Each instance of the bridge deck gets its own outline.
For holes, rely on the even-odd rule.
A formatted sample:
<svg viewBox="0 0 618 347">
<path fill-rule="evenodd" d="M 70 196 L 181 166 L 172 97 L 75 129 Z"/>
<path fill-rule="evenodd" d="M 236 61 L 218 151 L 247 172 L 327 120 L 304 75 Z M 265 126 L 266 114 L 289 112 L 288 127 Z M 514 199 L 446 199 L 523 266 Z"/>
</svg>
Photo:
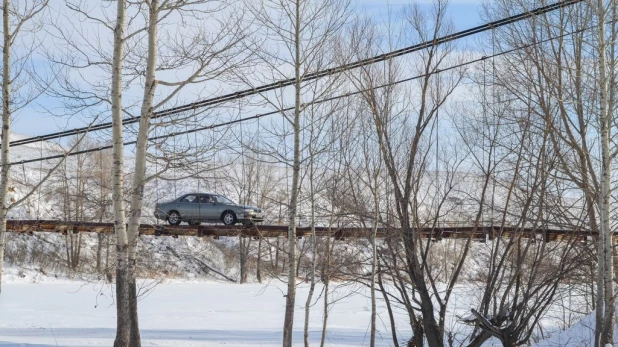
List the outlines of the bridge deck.
<svg viewBox="0 0 618 347">
<path fill-rule="evenodd" d="M 530 238 L 536 238 L 546 241 L 551 241 L 574 237 L 584 241 L 596 236 L 594 232 L 557 229 L 550 229 L 486 226 L 480 226 L 476 228 L 469 226 L 445 226 L 434 228 L 430 227 L 416 228 L 415 232 L 420 233 L 421 237 L 438 239 L 447 238 L 468 238 L 473 232 L 472 239 L 482 242 L 495 237 L 510 237 L 514 235 Z M 241 225 L 229 226 L 221 225 L 179 226 L 140 224 L 140 235 L 196 236 L 211 236 L 215 237 L 226 236 L 271 237 L 287 236 L 287 226 L 273 225 L 261 225 L 246 227 Z M 30 233 L 38 231 L 63 233 L 76 232 L 114 233 L 114 223 L 79 222 L 46 220 L 8 220 L 7 225 L 8 231 L 22 233 Z M 336 228 L 316 227 L 316 236 L 323 237 L 330 236 L 338 239 L 351 238 L 369 238 L 372 232 L 371 228 Z M 311 227 L 297 227 L 296 233 L 298 237 L 306 237 L 311 235 Z M 376 237 L 380 238 L 396 234 L 397 230 L 378 229 Z"/>
</svg>

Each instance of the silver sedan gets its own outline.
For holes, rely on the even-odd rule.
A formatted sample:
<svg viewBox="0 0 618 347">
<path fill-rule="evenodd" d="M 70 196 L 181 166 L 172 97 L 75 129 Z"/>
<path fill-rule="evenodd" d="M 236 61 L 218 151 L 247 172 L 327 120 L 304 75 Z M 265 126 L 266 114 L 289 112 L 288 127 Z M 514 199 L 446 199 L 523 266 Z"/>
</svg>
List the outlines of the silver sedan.
<svg viewBox="0 0 618 347">
<path fill-rule="evenodd" d="M 239 223 L 250 225 L 254 223 L 263 221 L 263 214 L 261 209 L 253 206 L 239 205 L 222 195 L 209 193 L 189 193 L 181 196 L 173 201 L 155 204 L 154 216 L 159 219 L 167 220 L 170 225 L 178 225 L 182 222 L 186 222 L 190 225 L 198 225 L 202 222 L 222 222 L 226 225 L 232 225 Z"/>
</svg>

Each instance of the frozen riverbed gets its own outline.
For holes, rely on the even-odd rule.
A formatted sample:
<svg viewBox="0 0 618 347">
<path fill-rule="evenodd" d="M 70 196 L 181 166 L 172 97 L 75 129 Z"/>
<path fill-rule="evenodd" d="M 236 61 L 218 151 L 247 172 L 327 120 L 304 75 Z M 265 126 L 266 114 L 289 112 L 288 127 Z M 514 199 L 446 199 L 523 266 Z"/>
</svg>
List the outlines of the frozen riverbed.
<svg viewBox="0 0 618 347">
<path fill-rule="evenodd" d="M 249 346 L 272 347 L 281 345 L 286 286 L 278 281 L 265 284 L 239 284 L 215 282 L 165 282 L 152 286 L 142 282 L 139 306 L 140 326 L 143 346 L 223 346 L 232 347 Z M 50 347 L 55 346 L 111 346 L 115 335 L 116 315 L 112 285 L 63 280 L 29 274 L 22 278 L 10 270 L 4 280 L 0 302 L 0 346 Z M 329 297 L 331 302 L 327 332 L 326 346 L 369 346 L 370 304 L 368 288 L 357 285 L 337 285 Z M 560 333 L 555 318 L 546 317 L 545 332 L 554 331 L 549 340 L 539 342 L 537 346 L 584 346 L 592 339 L 593 325 L 591 315 L 569 329 Z M 301 284 L 298 291 L 294 335 L 295 346 L 303 346 L 304 306 L 308 291 L 307 284 Z M 388 315 L 379 300 L 377 346 L 393 346 Z M 310 341 L 312 346 L 319 345 L 322 326 L 322 298 L 311 307 L 310 324 Z M 400 345 L 411 336 L 406 316 L 399 310 L 395 316 Z M 456 311 L 455 316 L 469 311 L 470 297 L 462 293 L 454 297 L 452 304 Z M 494 339 L 486 342 L 483 346 L 500 346 Z M 323 287 L 318 284 L 315 297 L 321 294 Z M 449 314 L 452 323 L 454 314 Z"/>
<path fill-rule="evenodd" d="M 283 294 L 284 286 L 280 284 L 248 284 L 244 285 L 208 282 L 204 283 L 162 283 L 141 297 L 139 304 L 140 326 L 143 346 L 281 346 L 284 302 Z M 0 299 L 0 346 L 111 346 L 115 335 L 115 306 L 110 285 L 59 282 L 26 283 L 12 282 L 4 283 Z M 327 346 L 358 346 L 369 345 L 370 303 L 364 288 L 347 287 L 338 290 L 333 298 L 339 300 L 331 307 L 327 339 Z M 304 315 L 304 304 L 308 291 L 306 286 L 301 286 L 298 291 L 294 338 L 297 345 L 302 345 L 302 331 Z M 322 315 L 322 300 L 312 307 L 310 323 L 310 338 L 313 344 L 319 344 Z M 379 321 L 380 331 L 378 346 L 391 346 L 392 341 L 385 311 Z M 322 291 L 320 285 L 315 293 Z"/>
</svg>

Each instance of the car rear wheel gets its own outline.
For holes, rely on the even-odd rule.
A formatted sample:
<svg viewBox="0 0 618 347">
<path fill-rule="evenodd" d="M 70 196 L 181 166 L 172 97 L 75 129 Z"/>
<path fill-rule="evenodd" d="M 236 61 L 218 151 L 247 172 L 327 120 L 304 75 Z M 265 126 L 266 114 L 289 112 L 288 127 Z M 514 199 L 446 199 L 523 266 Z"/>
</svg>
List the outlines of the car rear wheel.
<svg viewBox="0 0 618 347">
<path fill-rule="evenodd" d="M 171 211 L 168 215 L 167 219 L 169 224 L 172 225 L 179 225 L 181 222 L 181 218 L 180 214 L 176 211 Z"/>
<path fill-rule="evenodd" d="M 221 219 L 222 221 L 225 225 L 232 225 L 236 224 L 237 221 L 236 216 L 233 212 L 229 211 L 225 211 L 222 215 Z"/>
</svg>

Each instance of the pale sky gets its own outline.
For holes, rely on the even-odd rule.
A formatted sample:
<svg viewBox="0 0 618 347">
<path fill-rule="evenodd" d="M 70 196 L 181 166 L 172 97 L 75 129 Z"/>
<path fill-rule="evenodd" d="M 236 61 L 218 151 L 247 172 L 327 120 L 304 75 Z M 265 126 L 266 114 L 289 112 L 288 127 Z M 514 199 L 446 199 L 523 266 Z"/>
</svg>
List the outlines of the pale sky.
<svg viewBox="0 0 618 347">
<path fill-rule="evenodd" d="M 450 0 L 447 9 L 450 17 L 453 21 L 458 31 L 473 27 L 482 24 L 479 17 L 479 13 L 481 8 L 482 0 Z M 415 2 L 422 7 L 430 8 L 434 0 L 353 0 L 356 5 L 360 8 L 364 8 L 369 12 L 374 12 L 380 15 L 386 16 L 389 5 L 395 10 Z"/>
<path fill-rule="evenodd" d="M 49 116 L 43 115 L 36 111 L 36 106 L 23 110 L 16 115 L 13 125 L 13 131 L 17 133 L 29 136 L 35 136 L 65 130 L 67 125 L 69 128 L 86 126 L 85 120 L 74 119 L 70 120 L 62 120 Z M 451 0 L 448 9 L 449 14 L 455 25 L 457 31 L 467 29 L 482 24 L 479 15 L 481 4 L 481 0 Z M 410 1 L 400 0 L 352 0 L 354 6 L 358 7 L 358 11 L 365 11 L 371 14 L 373 18 L 379 21 L 381 17 L 385 21 L 388 16 L 389 6 L 391 7 L 392 13 L 396 13 L 404 6 L 411 3 Z M 416 2 L 422 7 L 430 8 L 432 5 L 432 0 L 421 0 Z"/>
</svg>

